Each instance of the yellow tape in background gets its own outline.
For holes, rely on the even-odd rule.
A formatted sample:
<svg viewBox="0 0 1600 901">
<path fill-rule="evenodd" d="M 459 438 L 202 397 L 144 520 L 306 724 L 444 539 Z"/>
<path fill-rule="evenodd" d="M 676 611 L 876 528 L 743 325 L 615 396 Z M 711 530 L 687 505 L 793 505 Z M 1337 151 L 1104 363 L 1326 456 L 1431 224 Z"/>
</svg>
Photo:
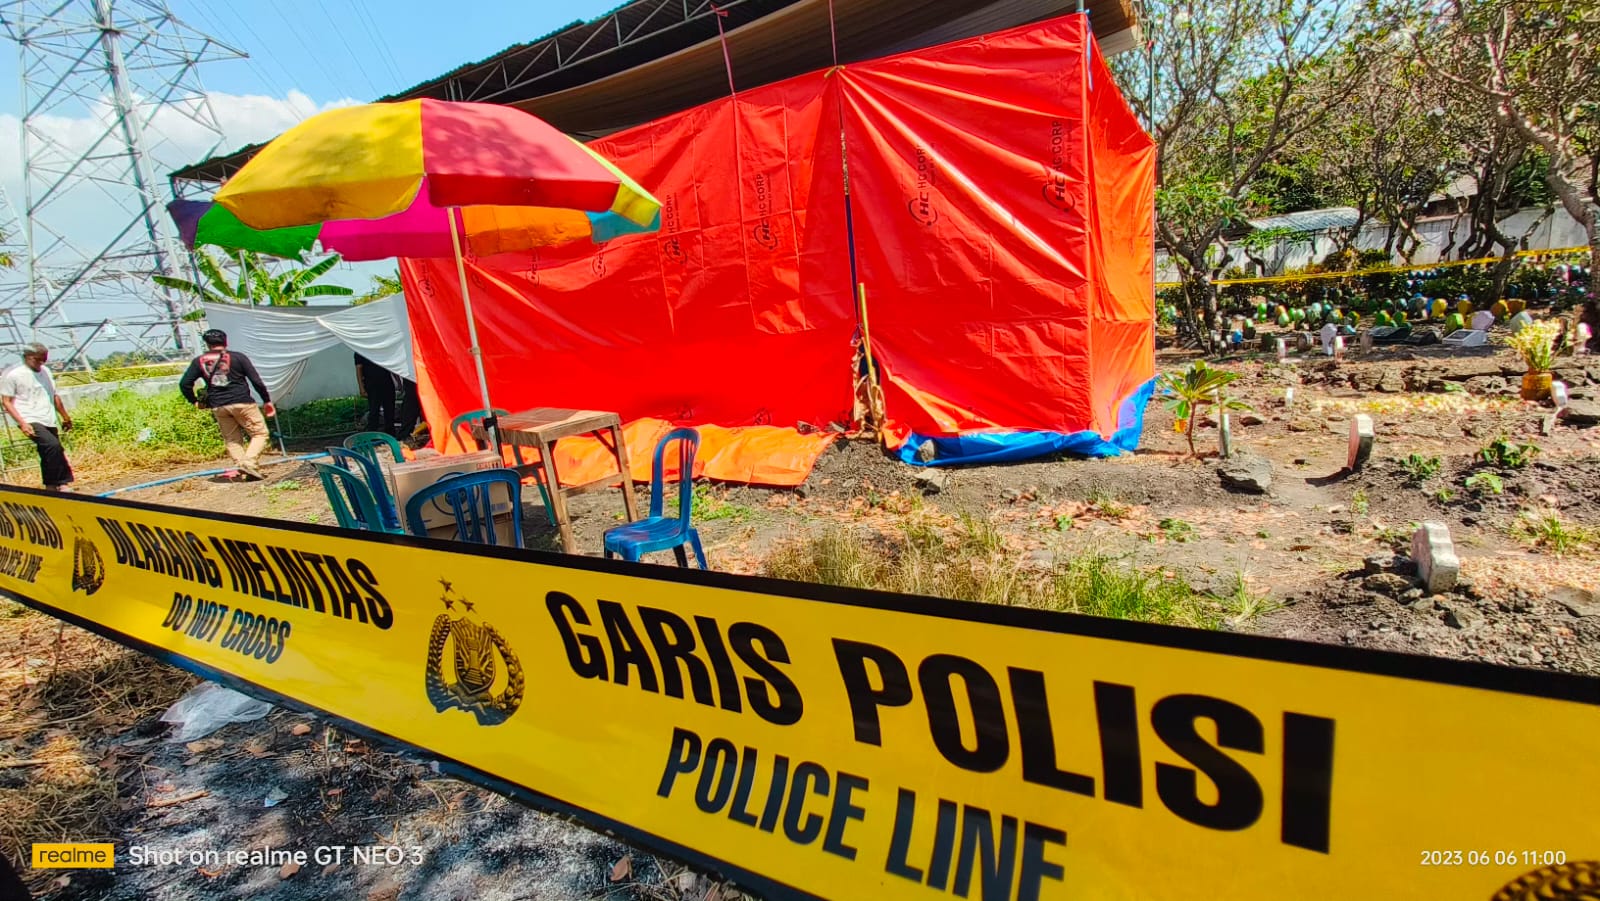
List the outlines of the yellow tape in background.
<svg viewBox="0 0 1600 901">
<path fill-rule="evenodd" d="M 1264 284 L 1350 278 L 1381 274 L 1388 274 L 1499 263 L 1499 256 L 1465 260 L 1395 266 L 1380 266 L 1354 271 L 1313 273 L 1214 280 L 1210 283 L 1217 286 Z M 1554 249 L 1518 251 L 1514 255 L 1520 258 L 1538 258 L 1588 254 L 1591 250 L 1586 246 Z M 1157 282 L 1156 289 L 1179 287 L 1182 281 L 1172 282 Z"/>
<path fill-rule="evenodd" d="M 725 875 L 768 899 L 1139 899 L 1479 901 L 1535 869 L 1600 860 L 1600 679 L 1083 617 L 506 550 L 468 553 L 460 546 L 8 488 L 0 489 L 0 590 L 27 603 L 201 673 L 224 675 L 454 761 L 462 776 Z"/>
</svg>

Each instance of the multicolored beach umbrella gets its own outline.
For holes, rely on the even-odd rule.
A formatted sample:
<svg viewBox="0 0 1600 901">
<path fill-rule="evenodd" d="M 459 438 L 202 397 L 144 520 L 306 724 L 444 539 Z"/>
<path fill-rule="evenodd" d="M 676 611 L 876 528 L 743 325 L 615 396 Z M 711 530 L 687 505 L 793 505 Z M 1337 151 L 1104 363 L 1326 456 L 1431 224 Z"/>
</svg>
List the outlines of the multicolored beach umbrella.
<svg viewBox="0 0 1600 901">
<path fill-rule="evenodd" d="M 659 202 L 613 164 L 535 116 L 507 106 L 422 99 L 333 109 L 309 118 L 268 144 L 215 194 L 216 207 L 196 216 L 196 240 L 204 244 L 207 231 L 230 236 L 241 250 L 243 237 L 222 212 L 247 229 L 270 234 L 286 248 L 305 239 L 297 230 L 312 227 L 325 248 L 357 260 L 403 257 L 455 257 L 484 407 L 491 409 L 463 260 L 464 250 L 483 256 L 589 238 L 598 242 L 629 232 L 655 231 L 659 226 Z"/>
</svg>

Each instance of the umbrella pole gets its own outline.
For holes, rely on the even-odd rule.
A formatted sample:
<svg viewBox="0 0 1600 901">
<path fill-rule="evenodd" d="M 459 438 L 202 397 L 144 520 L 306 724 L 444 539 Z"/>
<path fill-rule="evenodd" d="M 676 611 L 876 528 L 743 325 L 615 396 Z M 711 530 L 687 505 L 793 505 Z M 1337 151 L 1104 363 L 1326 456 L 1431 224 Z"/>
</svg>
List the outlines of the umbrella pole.
<svg viewBox="0 0 1600 901">
<path fill-rule="evenodd" d="M 447 210 L 447 216 L 469 333 L 470 349 L 475 365 L 484 411 L 488 414 L 484 423 L 493 438 L 497 453 L 501 450 L 500 434 L 497 419 L 493 414 L 483 361 L 472 308 L 461 243 L 456 221 L 459 208 L 452 207 Z"/>
</svg>

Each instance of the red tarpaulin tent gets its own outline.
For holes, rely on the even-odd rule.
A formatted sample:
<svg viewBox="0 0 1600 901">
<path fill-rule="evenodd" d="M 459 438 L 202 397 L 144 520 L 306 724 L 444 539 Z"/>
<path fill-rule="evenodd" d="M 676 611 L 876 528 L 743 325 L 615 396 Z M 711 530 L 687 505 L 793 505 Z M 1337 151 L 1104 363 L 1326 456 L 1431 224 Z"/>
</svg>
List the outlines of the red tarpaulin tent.
<svg viewBox="0 0 1600 901">
<path fill-rule="evenodd" d="M 868 289 L 873 350 L 882 370 L 889 427 L 907 458 L 931 438 L 940 462 L 1019 458 L 1062 449 L 1099 455 L 1133 447 L 1153 371 L 1153 144 L 1124 104 L 1080 14 L 1037 25 L 789 79 L 613 135 L 592 145 L 663 201 L 661 232 L 609 243 L 473 259 L 468 269 L 495 403 L 510 409 L 544 406 L 615 410 L 637 425 L 629 430 L 633 459 L 647 461 L 652 439 L 671 423 L 721 426 L 703 448 L 700 476 L 777 485 L 799 484 L 827 442 L 827 424 L 848 421 L 852 399 L 851 338 L 857 328 L 850 266 Z M 477 407 L 458 288 L 450 261 L 402 261 L 426 416 L 438 437 L 454 414 Z M 582 480 L 601 450 L 571 441 L 560 466 L 564 479 Z"/>
</svg>

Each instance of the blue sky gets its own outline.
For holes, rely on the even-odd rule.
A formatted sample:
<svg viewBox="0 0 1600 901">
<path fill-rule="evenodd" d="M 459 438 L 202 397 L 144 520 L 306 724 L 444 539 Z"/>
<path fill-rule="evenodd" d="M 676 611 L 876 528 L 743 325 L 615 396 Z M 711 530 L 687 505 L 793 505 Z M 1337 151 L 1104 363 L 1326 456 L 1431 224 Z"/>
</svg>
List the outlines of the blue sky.
<svg viewBox="0 0 1600 901">
<path fill-rule="evenodd" d="M 512 44 L 531 40 L 576 20 L 592 18 L 617 6 L 620 0 L 467 0 L 463 2 L 408 0 L 169 0 L 169 7 L 181 20 L 250 54 L 249 60 L 218 62 L 202 68 L 200 77 L 208 90 L 229 94 L 283 97 L 297 89 L 319 104 L 349 98 L 365 101 L 409 87 L 468 62 L 485 58 Z M 0 54 L 0 84 L 16 85 L 16 56 L 14 46 Z M 0 113 L 16 113 L 19 92 L 0 89 Z"/>
<path fill-rule="evenodd" d="M 225 151 L 273 137 L 305 117 L 330 106 L 369 101 L 405 89 L 577 21 L 590 19 L 615 7 L 621 0 L 467 0 L 460 2 L 404 0 L 167 0 L 174 14 L 188 25 L 249 54 L 247 59 L 221 60 L 201 66 L 198 74 L 223 134 L 220 140 L 170 111 L 156 113 L 146 132 L 146 143 L 164 196 L 168 171 L 205 159 L 214 149 Z M 85 182 L 75 189 L 57 193 L 47 212 L 48 224 L 81 248 L 102 248 L 135 214 L 134 193 Z M 10 217 L 24 207 L 17 45 L 0 47 L 0 182 L 10 206 L 0 204 L 0 228 L 15 245 L 22 231 Z M 76 158 L 105 127 L 107 89 L 97 107 L 58 108 L 40 125 Z M 126 303 L 88 302 L 65 312 L 73 320 L 143 315 L 143 302 L 131 297 Z M 373 274 L 395 269 L 392 263 L 342 265 L 330 279 L 361 290 Z M 44 263 L 61 271 L 75 270 L 73 251 L 61 250 Z"/>
</svg>

